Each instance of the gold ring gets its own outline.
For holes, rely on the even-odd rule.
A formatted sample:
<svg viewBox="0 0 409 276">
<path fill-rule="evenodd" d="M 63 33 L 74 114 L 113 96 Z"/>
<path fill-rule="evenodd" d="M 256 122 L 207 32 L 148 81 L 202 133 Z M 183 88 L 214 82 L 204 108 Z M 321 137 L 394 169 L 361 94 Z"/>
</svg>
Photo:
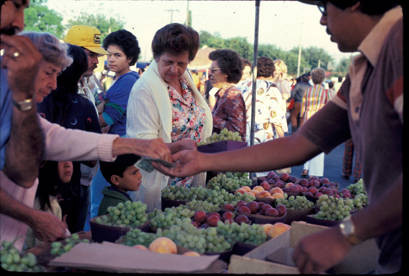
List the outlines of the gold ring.
<svg viewBox="0 0 409 276">
<path fill-rule="evenodd" d="M 13 57 L 16 58 L 18 58 L 20 55 L 20 53 L 16 51 L 16 52 L 13 53 Z"/>
</svg>

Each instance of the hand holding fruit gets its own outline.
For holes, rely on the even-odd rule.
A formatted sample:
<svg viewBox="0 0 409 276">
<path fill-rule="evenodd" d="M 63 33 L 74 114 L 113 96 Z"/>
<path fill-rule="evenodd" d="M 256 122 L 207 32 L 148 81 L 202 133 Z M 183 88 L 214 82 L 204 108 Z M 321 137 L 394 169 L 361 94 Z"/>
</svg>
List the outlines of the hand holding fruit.
<svg viewBox="0 0 409 276">
<path fill-rule="evenodd" d="M 54 241 L 60 238 L 66 238 L 66 231 L 67 227 L 66 223 L 58 219 L 55 215 L 42 211 L 34 210 L 34 215 L 32 216 L 32 220 L 30 224 L 31 227 L 35 236 L 40 240 L 49 242 Z"/>
</svg>

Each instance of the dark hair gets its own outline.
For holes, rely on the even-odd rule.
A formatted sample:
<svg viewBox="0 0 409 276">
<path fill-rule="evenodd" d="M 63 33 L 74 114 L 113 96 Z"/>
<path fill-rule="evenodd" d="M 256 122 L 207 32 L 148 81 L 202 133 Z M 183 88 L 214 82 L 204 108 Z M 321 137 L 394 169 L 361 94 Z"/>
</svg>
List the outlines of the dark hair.
<svg viewBox="0 0 409 276">
<path fill-rule="evenodd" d="M 327 2 L 332 2 L 330 3 L 341 9 L 345 9 L 352 6 L 358 2 L 360 3 L 360 4 L 359 8 L 362 13 L 369 15 L 381 15 L 388 11 L 389 10 L 401 4 L 401 0 L 397 0 L 377 1 L 375 4 L 373 0 L 327 0 Z"/>
<path fill-rule="evenodd" d="M 108 162 L 100 161 L 100 169 L 102 174 L 107 181 L 112 184 L 111 180 L 111 176 L 114 175 L 123 176 L 123 172 L 129 167 L 135 164 L 140 158 L 140 156 L 132 154 L 122 154 L 124 155 L 119 155 L 114 162 Z"/>
<path fill-rule="evenodd" d="M 51 209 L 51 204 L 49 198 L 50 195 L 54 196 L 56 195 L 60 185 L 71 185 L 68 183 L 63 183 L 60 178 L 58 172 L 58 161 L 46 161 L 44 165 L 40 167 L 39 172 L 39 177 L 38 175 L 39 182 L 38 187 L 36 192 L 36 196 L 39 200 L 41 210 L 45 210 L 47 206 Z"/>
<path fill-rule="evenodd" d="M 265 57 L 259 57 L 257 60 L 257 77 L 268 77 L 272 76 L 275 70 L 275 66 L 273 61 L 271 58 Z"/>
<path fill-rule="evenodd" d="M 310 75 L 311 77 L 311 72 L 306 72 L 308 73 L 305 73 L 302 75 L 296 78 L 297 83 L 300 82 L 306 82 L 308 83 Z"/>
<path fill-rule="evenodd" d="M 333 88 L 334 87 L 334 83 L 332 81 L 328 82 L 328 84 L 329 88 Z"/>
<path fill-rule="evenodd" d="M 247 59 L 243 58 L 242 57 L 241 62 L 242 60 L 243 70 L 245 66 L 249 66 L 252 67 L 252 63 Z"/>
<path fill-rule="evenodd" d="M 57 88 L 50 93 L 39 106 L 52 106 L 48 107 L 49 111 L 46 118 L 50 121 L 61 125 L 67 127 L 67 117 L 69 116 L 69 112 L 67 112 L 67 108 L 72 102 L 73 98 L 78 97 L 78 82 L 83 74 L 88 68 L 88 59 L 85 50 L 81 47 L 75 45 L 69 44 L 68 50 L 68 54 L 72 57 L 73 61 L 71 65 L 64 70 L 57 78 Z"/>
<path fill-rule="evenodd" d="M 116 45 L 121 48 L 121 50 L 125 53 L 126 57 L 131 59 L 130 66 L 134 65 L 138 59 L 140 52 L 140 50 L 138 42 L 136 37 L 130 32 L 126 30 L 122 29 L 111 33 L 104 39 L 103 43 L 103 47 L 106 51 L 110 45 Z"/>
<path fill-rule="evenodd" d="M 57 90 L 61 92 L 66 93 L 76 94 L 78 91 L 78 83 L 81 77 L 88 69 L 88 59 L 87 55 L 85 51 L 82 47 L 76 46 L 77 45 L 68 44 L 68 52 L 69 56 L 71 56 L 73 60 L 72 64 L 63 71 L 61 73 L 57 78 Z"/>
<path fill-rule="evenodd" d="M 180 54 L 184 52 L 184 51 L 188 51 L 189 55 L 189 61 L 192 61 L 196 55 L 199 47 L 199 34 L 195 30 L 190 27 L 177 23 L 172 23 L 163 27 L 156 32 L 152 41 L 152 49 L 153 55 L 155 59 L 159 58 L 164 52 L 168 52 L 172 54 Z"/>
<path fill-rule="evenodd" d="M 227 75 L 227 82 L 232 83 L 236 83 L 241 80 L 243 66 L 241 59 L 238 53 L 232 50 L 228 49 L 219 49 L 209 53 L 209 59 L 213 61 L 217 61 L 221 71 Z"/>
</svg>

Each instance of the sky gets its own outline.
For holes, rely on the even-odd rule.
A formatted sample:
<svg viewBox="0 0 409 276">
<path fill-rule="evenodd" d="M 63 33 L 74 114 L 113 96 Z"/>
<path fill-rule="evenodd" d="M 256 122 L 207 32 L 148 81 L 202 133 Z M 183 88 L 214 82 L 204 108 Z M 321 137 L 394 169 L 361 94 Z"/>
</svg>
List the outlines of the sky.
<svg viewBox="0 0 409 276">
<path fill-rule="evenodd" d="M 63 24 L 67 23 L 69 19 L 74 18 L 82 12 L 88 13 L 101 14 L 125 21 L 125 29 L 132 32 L 137 38 L 141 49 L 140 61 L 148 60 L 152 57 L 150 45 L 155 32 L 166 24 L 173 22 L 184 23 L 186 19 L 187 9 L 192 11 L 192 26 L 197 32 L 206 31 L 212 34 L 218 33 L 222 38 L 245 37 L 249 43 L 253 44 L 255 35 L 255 1 L 216 1 L 178 0 L 174 1 L 164 0 L 153 0 L 149 1 L 129 0 L 48 0 L 47 6 L 63 16 Z M 314 46 L 325 49 L 338 63 L 340 59 L 350 57 L 350 53 L 341 53 L 335 43 L 331 42 L 323 26 L 319 24 L 321 14 L 316 6 L 304 4 L 297 1 L 262 1 L 260 2 L 259 17 L 259 44 L 273 44 L 284 50 L 289 50 L 300 45 L 304 47 Z"/>
</svg>

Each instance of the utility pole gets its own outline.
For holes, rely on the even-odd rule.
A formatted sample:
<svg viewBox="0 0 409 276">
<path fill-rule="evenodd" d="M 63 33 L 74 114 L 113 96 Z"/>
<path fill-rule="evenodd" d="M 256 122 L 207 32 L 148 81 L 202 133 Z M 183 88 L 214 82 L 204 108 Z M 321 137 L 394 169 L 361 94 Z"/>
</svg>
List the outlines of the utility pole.
<svg viewBox="0 0 409 276">
<path fill-rule="evenodd" d="M 300 42 L 298 54 L 297 70 L 297 78 L 300 74 L 300 68 L 301 56 L 301 52 L 302 46 L 301 48 L 301 44 Z"/>
<path fill-rule="evenodd" d="M 191 13 L 189 9 L 189 0 L 187 0 L 186 18 L 186 20 L 185 25 L 191 27 L 192 22 L 191 21 Z"/>
<path fill-rule="evenodd" d="M 173 21 L 173 13 L 175 12 L 179 12 L 179 10 L 177 9 L 169 9 L 165 11 L 171 12 L 170 13 L 170 23 L 174 22 Z"/>
</svg>

